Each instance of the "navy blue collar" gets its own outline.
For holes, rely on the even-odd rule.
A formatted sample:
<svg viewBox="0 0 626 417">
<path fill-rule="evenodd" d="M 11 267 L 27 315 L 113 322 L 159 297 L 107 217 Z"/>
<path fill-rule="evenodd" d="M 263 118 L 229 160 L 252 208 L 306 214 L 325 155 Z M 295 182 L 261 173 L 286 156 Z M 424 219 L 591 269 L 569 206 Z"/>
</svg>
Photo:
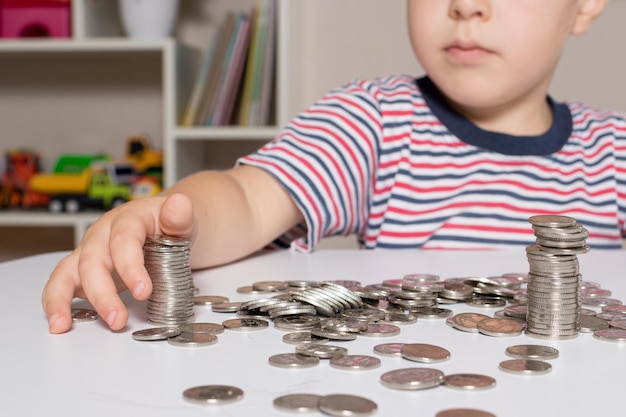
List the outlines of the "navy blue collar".
<svg viewBox="0 0 626 417">
<path fill-rule="evenodd" d="M 425 101 L 433 113 L 447 128 L 453 134 L 465 143 L 506 155 L 548 155 L 559 151 L 568 140 L 572 131 L 572 117 L 568 105 L 557 103 L 548 96 L 547 100 L 553 111 L 553 124 L 547 132 L 538 136 L 517 136 L 483 130 L 465 118 L 449 105 L 433 82 L 427 77 L 423 77 L 416 80 L 417 85 L 423 96 Z"/>
</svg>

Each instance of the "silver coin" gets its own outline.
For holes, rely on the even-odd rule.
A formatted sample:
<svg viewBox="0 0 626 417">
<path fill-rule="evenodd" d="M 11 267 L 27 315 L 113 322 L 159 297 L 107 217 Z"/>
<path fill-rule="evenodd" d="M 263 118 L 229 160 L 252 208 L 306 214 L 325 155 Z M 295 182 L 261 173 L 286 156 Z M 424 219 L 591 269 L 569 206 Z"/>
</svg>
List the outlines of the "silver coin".
<svg viewBox="0 0 626 417">
<path fill-rule="evenodd" d="M 380 359 L 371 356 L 363 355 L 344 355 L 340 356 L 337 356 L 330 359 L 330 366 L 340 369 L 357 370 L 369 370 L 374 369 L 379 367 L 381 363 Z"/>
<path fill-rule="evenodd" d="M 394 336 L 400 334 L 401 330 L 399 327 L 391 324 L 379 323 L 369 323 L 366 330 L 360 333 L 361 336 L 374 337 L 387 337 Z"/>
<path fill-rule="evenodd" d="M 299 331 L 285 334 L 281 339 L 286 343 L 296 345 L 307 343 L 316 343 L 320 344 L 323 343 L 327 343 L 330 339 L 320 338 L 312 335 L 310 331 Z"/>
<path fill-rule="evenodd" d="M 440 370 L 429 368 L 403 368 L 385 372 L 380 378 L 381 383 L 385 386 L 389 388 L 404 390 L 417 390 L 433 388 L 442 384 L 444 379 L 444 373 Z"/>
<path fill-rule="evenodd" d="M 506 372 L 515 374 L 536 375 L 540 375 L 549 373 L 553 367 L 547 362 L 530 359 L 512 359 L 510 360 L 502 361 L 499 365 L 499 369 Z"/>
<path fill-rule="evenodd" d="M 242 302 L 225 302 L 223 303 L 215 304 L 211 306 L 211 310 L 214 312 L 226 313 L 231 312 L 236 312 L 241 308 Z"/>
<path fill-rule="evenodd" d="M 198 295 L 194 297 L 194 304 L 198 305 L 209 306 L 229 301 L 228 297 L 221 296 L 207 295 Z"/>
<path fill-rule="evenodd" d="M 272 291 L 266 290 L 259 290 L 255 289 L 252 285 L 247 285 L 249 286 L 242 286 L 237 288 L 236 291 L 237 293 L 249 295 L 263 295 L 272 293 Z"/>
<path fill-rule="evenodd" d="M 366 398 L 354 395 L 344 394 L 334 394 L 324 396 L 319 399 L 318 407 L 320 411 L 328 415 L 340 417 L 343 416 L 357 416 L 361 417 L 368 416 L 375 413 L 378 407 L 376 403 Z"/>
<path fill-rule="evenodd" d="M 608 329 L 604 329 L 593 332 L 594 337 L 600 340 L 621 343 L 626 343 L 626 330 L 614 328 L 610 328 Z"/>
<path fill-rule="evenodd" d="M 435 345 L 420 343 L 406 343 L 401 349 L 401 354 L 403 358 L 416 362 L 431 363 L 441 362 L 450 359 L 450 352 L 446 349 Z"/>
<path fill-rule="evenodd" d="M 537 226 L 554 228 L 558 228 L 575 227 L 577 223 L 576 219 L 568 216 L 558 215 L 534 215 L 536 216 L 531 216 L 528 220 L 532 225 Z"/>
<path fill-rule="evenodd" d="M 322 345 L 313 343 L 311 344 L 305 344 L 296 346 L 295 350 L 298 354 L 306 356 L 313 356 L 317 357 L 321 359 L 328 359 L 339 356 L 348 355 L 348 349 L 342 347 L 331 345 Z"/>
<path fill-rule="evenodd" d="M 383 356 L 394 357 L 402 357 L 401 349 L 406 343 L 386 343 L 382 344 L 374 345 L 373 351 L 378 354 Z"/>
<path fill-rule="evenodd" d="M 540 345 L 532 345 L 526 344 L 524 345 L 520 345 L 510 346 L 505 349 L 505 354 L 511 357 L 521 359 L 538 359 L 547 360 L 556 358 L 560 355 L 558 349 L 552 347 Z"/>
<path fill-rule="evenodd" d="M 296 353 L 285 353 L 281 354 L 272 355 L 268 360 L 269 364 L 276 367 L 285 368 L 306 368 L 315 366 L 319 364 L 320 358 L 316 356 L 308 355 L 303 355 Z"/>
<path fill-rule="evenodd" d="M 283 330 L 310 330 L 320 325 L 320 318 L 308 315 L 295 315 L 297 316 L 279 317 L 274 320 L 274 324 L 275 328 Z"/>
<path fill-rule="evenodd" d="M 477 409 L 456 408 L 454 409 L 449 409 L 443 410 L 437 413 L 434 417 L 496 417 L 496 415 L 486 411 Z"/>
<path fill-rule="evenodd" d="M 139 341 L 155 341 L 164 340 L 177 336 L 181 334 L 181 329 L 176 327 L 154 327 L 156 328 L 151 328 L 139 330 L 132 333 L 132 339 Z"/>
<path fill-rule="evenodd" d="M 579 331 L 586 333 L 592 333 L 595 331 L 609 328 L 609 322 L 603 319 L 594 316 L 584 315 L 579 316 L 579 325 L 580 323 Z"/>
<path fill-rule="evenodd" d="M 312 336 L 324 339 L 344 341 L 351 341 L 357 338 L 356 334 L 352 333 L 335 331 L 318 328 L 314 328 L 310 330 Z"/>
<path fill-rule="evenodd" d="M 318 405 L 321 396 L 316 394 L 296 393 L 298 394 L 289 394 L 278 397 L 274 399 L 273 404 L 279 410 L 288 412 L 305 413 L 319 412 Z"/>
<path fill-rule="evenodd" d="M 619 329 L 626 330 L 626 319 L 622 319 L 617 319 L 609 321 L 609 324 L 611 328 L 615 328 Z"/>
<path fill-rule="evenodd" d="M 467 373 L 461 373 L 457 374 L 449 374 L 444 376 L 444 385 L 451 388 L 466 390 L 483 390 L 495 387 L 496 383 L 495 378 L 486 375 Z"/>
<path fill-rule="evenodd" d="M 175 346 L 184 347 L 188 347 L 192 348 L 209 346 L 217 343 L 218 338 L 214 335 L 205 333 L 182 333 L 179 335 L 168 339 L 168 343 Z"/>
<path fill-rule="evenodd" d="M 224 332 L 224 327 L 222 324 L 206 322 L 195 322 L 191 323 L 181 324 L 179 327 L 182 332 L 189 333 L 206 333 L 215 335 L 220 334 Z"/>
<path fill-rule="evenodd" d="M 248 318 L 240 318 L 238 319 L 233 319 L 227 320 L 222 323 L 225 329 L 239 331 L 249 331 L 262 330 L 268 328 L 269 322 L 265 320 L 260 319 Z"/>
<path fill-rule="evenodd" d="M 235 402 L 243 398 L 244 394 L 242 390 L 236 387 L 221 385 L 206 385 L 189 388 L 183 392 L 183 398 L 187 401 L 198 404 L 205 405 L 220 405 Z"/>
<path fill-rule="evenodd" d="M 95 310 L 86 308 L 72 308 L 71 311 L 72 322 L 77 323 L 89 322 L 94 321 L 98 318 L 98 314 Z"/>
</svg>

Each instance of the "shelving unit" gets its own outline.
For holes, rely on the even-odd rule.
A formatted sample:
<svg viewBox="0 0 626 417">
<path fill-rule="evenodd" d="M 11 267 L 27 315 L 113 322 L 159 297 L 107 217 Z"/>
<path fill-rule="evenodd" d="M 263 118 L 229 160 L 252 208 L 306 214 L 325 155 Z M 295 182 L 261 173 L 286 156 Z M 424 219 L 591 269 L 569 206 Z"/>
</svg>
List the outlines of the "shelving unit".
<svg viewBox="0 0 626 417">
<path fill-rule="evenodd" d="M 276 71 L 277 71 L 275 121 L 272 126 L 254 127 L 179 127 L 179 121 L 195 77 L 200 58 L 221 20 L 228 10 L 248 10 L 256 0 L 182 0 L 177 28 L 172 38 L 154 41 L 139 41 L 125 37 L 120 24 L 116 0 L 74 0 L 72 6 L 72 39 L 42 39 L 0 40 L 0 112 L 6 120 L 0 127 L 3 151 L 14 148 L 31 148 L 41 152 L 45 168 L 49 169 L 60 153 L 89 153 L 104 152 L 117 157 L 122 157 L 126 138 L 137 133 L 148 133 L 156 147 L 164 151 L 164 184 L 169 186 L 185 175 L 206 168 L 222 169 L 231 166 L 236 158 L 257 148 L 264 142 L 270 140 L 294 113 L 289 103 L 295 98 L 294 79 L 289 61 L 290 52 L 297 37 L 293 34 L 294 15 L 299 8 L 296 1 L 278 0 Z M 0 228 L 7 229 L 14 226 L 73 227 L 75 244 L 101 213 L 55 214 L 39 211 L 0 210 Z"/>
</svg>

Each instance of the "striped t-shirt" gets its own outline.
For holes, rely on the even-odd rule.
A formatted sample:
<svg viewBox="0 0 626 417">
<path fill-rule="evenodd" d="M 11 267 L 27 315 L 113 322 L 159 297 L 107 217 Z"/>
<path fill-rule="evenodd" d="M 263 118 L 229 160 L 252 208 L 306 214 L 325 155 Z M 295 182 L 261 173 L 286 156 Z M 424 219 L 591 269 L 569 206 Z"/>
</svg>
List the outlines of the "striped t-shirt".
<svg viewBox="0 0 626 417">
<path fill-rule="evenodd" d="M 261 167 L 271 173 L 290 194 L 303 214 L 306 222 L 285 235 L 274 244 L 310 252 L 324 236 L 356 234 L 363 248 L 484 249 L 511 248 L 532 244 L 535 238 L 528 217 L 540 214 L 561 214 L 576 218 L 589 232 L 587 243 L 593 248 L 620 249 L 626 209 L 626 117 L 619 113 L 596 111 L 576 102 L 558 103 L 548 98 L 554 114 L 553 127 L 542 136 L 522 137 L 486 131 L 468 121 L 446 104 L 428 77 L 417 79 L 405 76 L 392 76 L 371 81 L 356 81 L 329 93 L 293 120 L 278 137 L 256 152 L 241 159 L 239 163 Z"/>
</svg>

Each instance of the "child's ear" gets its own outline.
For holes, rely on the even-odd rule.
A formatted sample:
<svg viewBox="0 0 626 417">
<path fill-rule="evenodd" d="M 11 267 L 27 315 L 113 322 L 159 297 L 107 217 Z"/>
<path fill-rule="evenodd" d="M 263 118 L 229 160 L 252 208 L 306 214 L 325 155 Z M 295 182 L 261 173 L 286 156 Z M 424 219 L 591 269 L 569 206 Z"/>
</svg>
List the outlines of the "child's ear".
<svg viewBox="0 0 626 417">
<path fill-rule="evenodd" d="M 581 0 L 577 17 L 574 25 L 572 28 L 572 34 L 577 35 L 583 34 L 588 31 L 592 23 L 602 12 L 607 4 L 608 0 Z"/>
</svg>

